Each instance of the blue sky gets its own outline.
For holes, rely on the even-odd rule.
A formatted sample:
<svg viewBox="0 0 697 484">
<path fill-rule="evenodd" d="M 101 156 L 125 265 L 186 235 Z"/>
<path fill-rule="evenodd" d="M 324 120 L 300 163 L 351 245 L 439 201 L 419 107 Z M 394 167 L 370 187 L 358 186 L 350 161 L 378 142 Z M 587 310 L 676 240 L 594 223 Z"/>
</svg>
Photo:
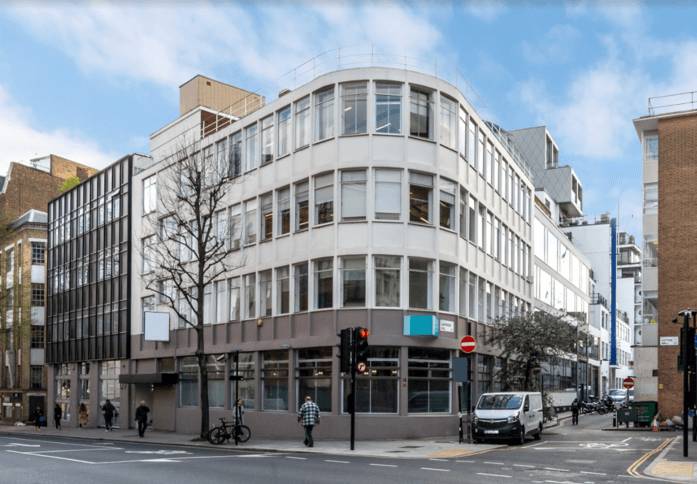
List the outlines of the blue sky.
<svg viewBox="0 0 697 484">
<path fill-rule="evenodd" d="M 149 152 L 148 136 L 178 116 L 178 87 L 198 73 L 253 91 L 261 88 L 278 93 L 277 78 L 314 56 L 336 47 L 371 43 L 376 52 L 407 53 L 413 57 L 451 62 L 459 68 L 500 124 L 508 130 L 546 124 L 560 148 L 560 163 L 573 165 L 583 184 L 585 212 L 593 216 L 609 210 L 615 216 L 620 198 L 621 225 L 638 236 L 641 231 L 641 150 L 631 120 L 647 114 L 647 97 L 697 90 L 697 34 L 694 28 L 697 10 L 691 8 L 636 6 L 605 8 L 594 5 L 526 7 L 519 3 L 440 3 L 429 8 L 426 3 L 381 3 L 323 7 L 318 3 L 248 8 L 232 3 L 221 5 L 201 2 L 182 8 L 162 3 L 144 9 L 134 2 L 121 6 L 110 3 L 22 7 L 19 3 L 0 9 L 0 174 L 6 173 L 9 162 L 54 153 L 99 168 L 133 151 Z"/>
</svg>

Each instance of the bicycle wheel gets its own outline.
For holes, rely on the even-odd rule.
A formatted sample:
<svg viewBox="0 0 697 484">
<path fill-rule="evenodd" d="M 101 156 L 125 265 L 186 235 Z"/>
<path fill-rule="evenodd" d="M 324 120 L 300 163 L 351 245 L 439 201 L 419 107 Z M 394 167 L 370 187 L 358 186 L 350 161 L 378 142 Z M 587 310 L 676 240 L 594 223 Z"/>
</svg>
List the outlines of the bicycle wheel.
<svg viewBox="0 0 697 484">
<path fill-rule="evenodd" d="M 251 436 L 251 433 L 250 428 L 244 425 L 240 425 L 237 429 L 237 438 L 239 442 L 244 442 L 248 441 Z"/>
<path fill-rule="evenodd" d="M 223 444 L 227 436 L 224 428 L 220 427 L 215 427 L 209 432 L 208 436 L 208 440 L 211 444 L 218 445 Z"/>
</svg>

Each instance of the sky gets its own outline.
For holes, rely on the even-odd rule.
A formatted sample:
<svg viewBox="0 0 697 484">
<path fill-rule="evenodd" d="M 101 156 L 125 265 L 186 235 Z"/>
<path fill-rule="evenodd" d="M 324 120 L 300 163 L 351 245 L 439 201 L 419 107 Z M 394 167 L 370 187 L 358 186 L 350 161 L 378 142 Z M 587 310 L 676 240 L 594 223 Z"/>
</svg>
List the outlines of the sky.
<svg viewBox="0 0 697 484">
<path fill-rule="evenodd" d="M 131 152 L 149 153 L 149 135 L 179 117 L 179 86 L 199 74 L 252 91 L 275 93 L 287 85 L 288 71 L 333 48 L 361 45 L 380 53 L 404 55 L 442 66 L 456 66 L 482 101 L 490 118 L 507 130 L 546 125 L 560 149 L 560 164 L 572 165 L 584 188 L 584 213 L 593 216 L 609 211 L 630 234 L 641 235 L 641 148 L 631 120 L 648 114 L 648 97 L 697 90 L 697 8 L 618 2 L 619 7 L 604 7 L 605 3 L 547 3 L 532 7 L 523 2 L 484 0 L 471 2 L 351 3 L 232 3 L 195 2 L 184 6 L 162 2 L 143 7 L 138 3 L 9 3 L 0 8 L 0 175 L 6 174 L 10 163 L 51 153 L 100 168 Z"/>
</svg>

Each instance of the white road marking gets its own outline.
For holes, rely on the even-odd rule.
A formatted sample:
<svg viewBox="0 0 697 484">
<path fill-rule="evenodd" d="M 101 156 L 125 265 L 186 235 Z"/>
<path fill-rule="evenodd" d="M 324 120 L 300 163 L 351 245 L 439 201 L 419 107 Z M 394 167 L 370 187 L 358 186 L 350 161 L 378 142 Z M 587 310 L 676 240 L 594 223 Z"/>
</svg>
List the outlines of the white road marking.
<svg viewBox="0 0 697 484">
<path fill-rule="evenodd" d="M 307 458 L 302 457 L 298 457 L 286 456 L 287 459 L 293 459 L 302 460 L 306 460 Z"/>
<path fill-rule="evenodd" d="M 504 463 L 498 462 L 483 462 L 484 464 L 497 465 L 504 465 Z"/>
<path fill-rule="evenodd" d="M 632 437 L 630 437 L 622 441 L 623 443 L 628 441 L 632 439 Z"/>
<path fill-rule="evenodd" d="M 510 478 L 513 476 L 505 475 L 494 474 L 482 473 L 477 473 L 477 475 L 488 476 L 497 477 L 501 477 Z"/>
<path fill-rule="evenodd" d="M 30 455 L 56 459 L 63 460 L 86 464 L 94 464 L 93 462 L 85 461 L 81 460 L 55 456 L 49 455 L 39 454 L 35 454 L 29 453 L 10 450 L 7 450 L 7 452 L 16 453 L 26 455 Z"/>
<path fill-rule="evenodd" d="M 604 473 L 592 472 L 586 471 L 580 471 L 581 474 L 599 475 L 603 475 L 604 476 L 608 474 Z"/>
<path fill-rule="evenodd" d="M 448 460 L 446 459 L 435 459 L 433 458 L 428 460 L 433 461 L 439 461 L 448 462 Z"/>
<path fill-rule="evenodd" d="M 325 462 L 336 463 L 343 463 L 347 464 L 351 462 L 347 461 L 344 461 L 332 460 L 325 460 Z"/>
<path fill-rule="evenodd" d="M 442 472 L 450 472 L 450 470 L 448 469 L 429 468 L 421 468 L 421 470 L 441 471 Z"/>
<path fill-rule="evenodd" d="M 539 443 L 531 444 L 526 444 L 524 448 L 532 448 L 541 445 L 545 444 L 547 442 L 537 442 Z"/>
<path fill-rule="evenodd" d="M 86 447 L 96 447 L 100 444 L 98 444 L 72 443 L 63 442 L 55 441 L 48 441 L 44 440 L 32 439 L 13 437 L 8 437 L 0 436 L 0 439 L 13 441 L 16 440 L 26 441 L 33 442 L 40 442 L 58 445 L 64 445 Z"/>
<path fill-rule="evenodd" d="M 41 455 L 51 453 L 75 452 L 95 451 L 108 450 L 123 450 L 123 448 L 118 448 L 115 447 L 111 448 L 106 448 L 84 449 L 65 449 L 61 450 L 43 451 L 38 451 L 26 452 L 26 454 L 35 455 Z"/>
<path fill-rule="evenodd" d="M 134 454 L 154 454 L 163 455 L 184 454 L 190 454 L 189 452 L 181 450 L 168 450 L 146 451 L 142 451 L 138 450 L 140 451 L 125 451 L 125 453 Z"/>
<path fill-rule="evenodd" d="M 559 484 L 576 484 L 571 481 L 560 481 L 547 480 L 544 482 L 548 483 Z"/>
<path fill-rule="evenodd" d="M 460 460 L 456 460 L 457 463 L 475 463 L 476 461 Z"/>
<path fill-rule="evenodd" d="M 514 467 L 518 467 L 531 468 L 535 468 L 535 466 L 529 465 L 513 464 Z"/>
<path fill-rule="evenodd" d="M 555 468 L 550 468 L 546 467 L 543 469 L 547 470 L 563 472 L 571 472 L 568 470 L 561 469 Z"/>
<path fill-rule="evenodd" d="M 368 465 L 372 466 L 389 467 L 397 468 L 397 465 L 379 464 L 372 463 Z"/>
<path fill-rule="evenodd" d="M 22 444 L 18 443 L 13 443 L 9 444 L 2 445 L 5 447 L 17 447 L 15 446 L 24 447 L 33 447 L 31 448 L 37 447 L 41 447 L 41 445 Z"/>
</svg>

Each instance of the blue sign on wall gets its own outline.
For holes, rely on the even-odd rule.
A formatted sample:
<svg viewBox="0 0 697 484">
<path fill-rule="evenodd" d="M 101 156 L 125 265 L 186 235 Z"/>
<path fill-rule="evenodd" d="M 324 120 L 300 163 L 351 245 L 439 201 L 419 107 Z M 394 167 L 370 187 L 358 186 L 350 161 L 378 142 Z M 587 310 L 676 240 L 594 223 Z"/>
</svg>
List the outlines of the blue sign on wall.
<svg viewBox="0 0 697 484">
<path fill-rule="evenodd" d="M 404 316 L 404 335 L 417 336 L 431 336 L 438 337 L 439 321 L 437 317 L 429 315 L 421 315 L 417 316 Z"/>
</svg>

